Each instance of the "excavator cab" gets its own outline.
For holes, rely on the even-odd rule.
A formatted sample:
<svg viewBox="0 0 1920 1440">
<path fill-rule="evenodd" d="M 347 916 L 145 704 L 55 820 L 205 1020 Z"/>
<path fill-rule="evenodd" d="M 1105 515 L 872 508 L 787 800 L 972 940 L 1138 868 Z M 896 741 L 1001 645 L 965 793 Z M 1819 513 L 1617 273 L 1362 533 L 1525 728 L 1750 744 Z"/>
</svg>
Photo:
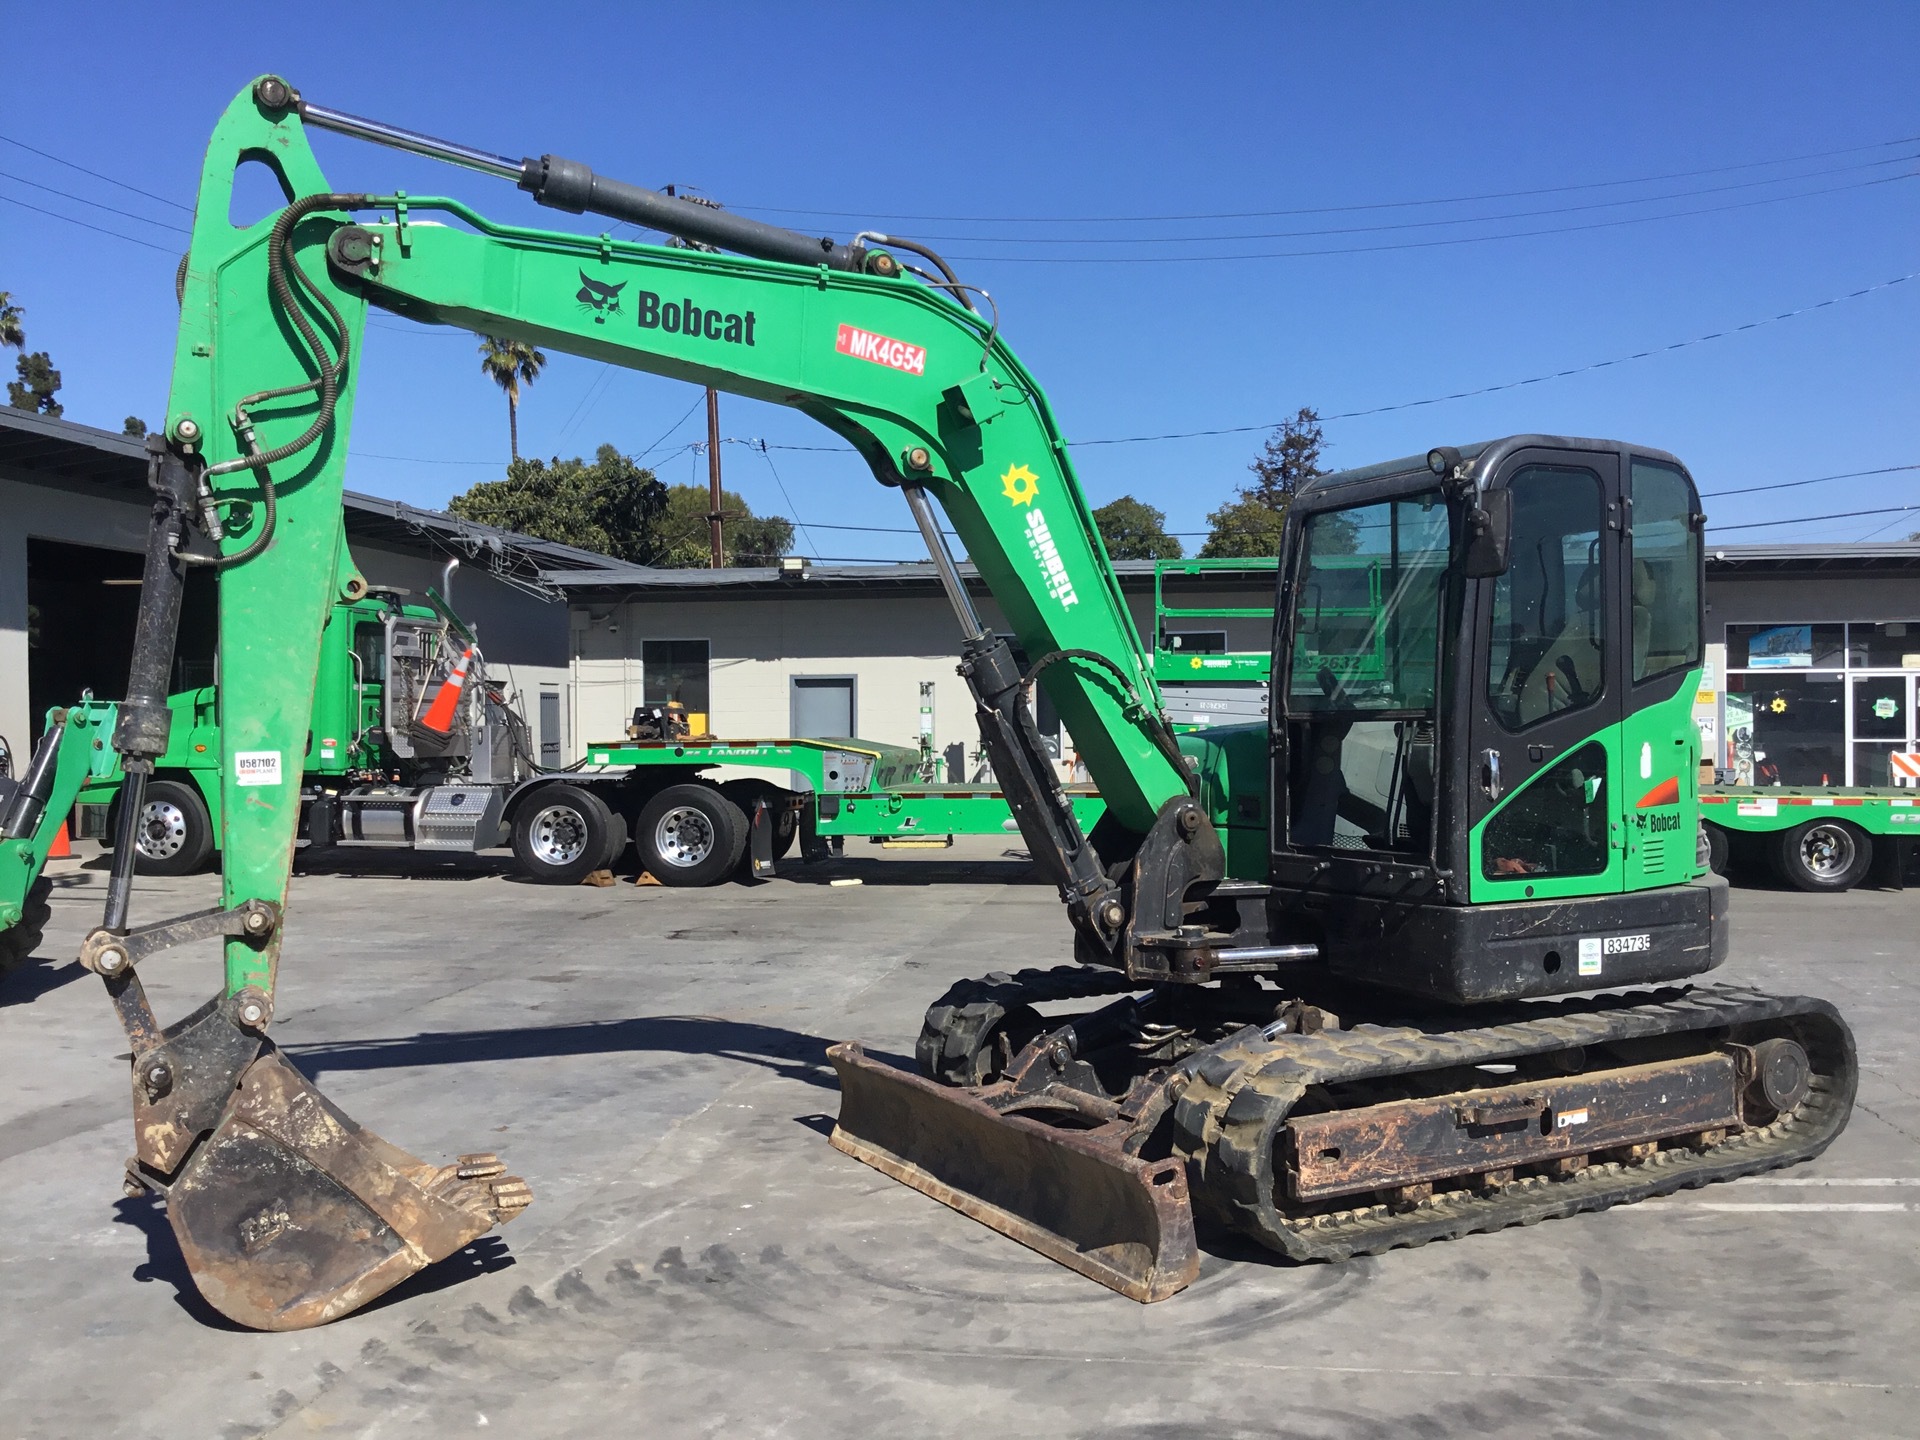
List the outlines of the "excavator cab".
<svg viewBox="0 0 1920 1440">
<path fill-rule="evenodd" d="M 1690 715 L 1701 662 L 1702 575 L 1700 502 L 1688 473 L 1672 455 L 1615 442 L 1523 436 L 1315 479 L 1293 504 L 1279 598 L 1272 733 L 1274 808 L 1268 921 L 1274 933 L 1317 943 L 1330 970 L 1357 981 L 1453 1003 L 1560 994 L 1604 985 L 1676 981 L 1718 966 L 1727 954 L 1727 887 L 1695 861 L 1699 740 Z"/>
</svg>

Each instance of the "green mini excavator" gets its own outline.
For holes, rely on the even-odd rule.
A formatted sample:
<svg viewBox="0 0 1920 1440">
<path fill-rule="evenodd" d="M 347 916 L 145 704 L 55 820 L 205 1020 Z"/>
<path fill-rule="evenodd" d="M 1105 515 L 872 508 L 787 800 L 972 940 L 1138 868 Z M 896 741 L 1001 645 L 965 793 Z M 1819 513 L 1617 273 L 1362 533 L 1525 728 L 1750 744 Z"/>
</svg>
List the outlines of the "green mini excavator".
<svg viewBox="0 0 1920 1440">
<path fill-rule="evenodd" d="M 914 1074 L 834 1046 L 844 1099 L 835 1146 L 1125 1294 L 1147 1301 L 1177 1292 L 1197 1270 L 1196 1217 L 1300 1259 L 1330 1259 L 1592 1209 L 1818 1154 L 1846 1121 L 1855 1079 L 1849 1030 L 1824 1002 L 1684 985 L 1728 954 L 1726 892 L 1695 854 L 1697 741 L 1688 711 L 1702 661 L 1698 492 L 1674 457 L 1637 445 L 1528 435 L 1315 480 L 1292 505 L 1280 570 L 1271 723 L 1176 736 L 1045 396 L 1005 343 L 990 301 L 923 245 L 879 233 L 818 239 L 620 182 L 552 154 L 517 161 L 326 108 L 266 75 L 232 101 L 212 138 L 200 184 L 166 427 L 149 442 L 153 515 L 132 671 L 112 739 L 128 777 L 123 824 L 167 739 L 166 682 L 185 570 L 219 570 L 224 895 L 208 912 L 133 927 L 131 837 L 120 835 L 103 919 L 81 957 L 104 981 L 130 1039 L 136 1148 L 128 1182 L 160 1194 L 202 1294 L 239 1324 L 285 1330 L 341 1316 L 521 1210 L 531 1191 L 490 1154 L 431 1165 L 366 1132 L 326 1100 L 269 1039 L 316 662 L 328 605 L 365 593 L 343 542 L 340 492 L 366 311 L 535 343 L 796 408 L 844 439 L 914 516 L 955 613 L 985 749 L 1033 856 L 1065 901 L 1077 964 L 958 983 L 929 1009 Z M 680 242 L 667 245 L 498 224 L 454 199 L 335 188 L 308 148 L 313 128 L 349 135 L 511 181 L 542 206 L 629 223 Z M 217 935 L 225 942 L 225 986 L 206 1006 L 162 1029 L 145 1001 L 137 967 L 168 946 Z M 1045 688 L 1108 805 L 1083 834 L 1032 722 L 1033 686 Z M 251 226 L 228 219 L 236 168 L 271 169 L 286 204 Z M 942 510 L 1014 633 L 988 631 L 947 547 Z"/>
</svg>

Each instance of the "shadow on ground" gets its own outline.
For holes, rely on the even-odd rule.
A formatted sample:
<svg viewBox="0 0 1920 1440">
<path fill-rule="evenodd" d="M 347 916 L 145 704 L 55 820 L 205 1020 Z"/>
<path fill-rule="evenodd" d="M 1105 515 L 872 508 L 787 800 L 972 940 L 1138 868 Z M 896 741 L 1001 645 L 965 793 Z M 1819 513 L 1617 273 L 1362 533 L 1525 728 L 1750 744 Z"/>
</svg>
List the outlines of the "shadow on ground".
<svg viewBox="0 0 1920 1440">
<path fill-rule="evenodd" d="M 354 1040 L 294 1047 L 287 1051 L 303 1072 L 315 1078 L 330 1071 L 355 1071 L 615 1053 L 654 1052 L 718 1056 L 758 1065 L 786 1077 L 822 1088 L 837 1088 L 826 1053 L 830 1040 L 777 1027 L 699 1016 L 657 1016 L 543 1027 L 428 1033 L 388 1039 Z M 869 1051 L 885 1062 L 911 1066 L 904 1057 Z"/>
<path fill-rule="evenodd" d="M 147 1244 L 147 1257 L 131 1274 L 138 1283 L 161 1282 L 172 1287 L 177 1305 L 197 1322 L 211 1328 L 237 1333 L 250 1333 L 211 1306 L 200 1294 L 166 1215 L 164 1202 L 157 1195 L 145 1194 L 115 1202 L 115 1222 L 141 1230 Z M 425 1295 L 434 1293 L 513 1266 L 516 1260 L 502 1238 L 490 1235 L 479 1238 L 452 1255 L 414 1274 L 390 1291 L 361 1307 L 359 1313 L 369 1313 Z"/>
</svg>

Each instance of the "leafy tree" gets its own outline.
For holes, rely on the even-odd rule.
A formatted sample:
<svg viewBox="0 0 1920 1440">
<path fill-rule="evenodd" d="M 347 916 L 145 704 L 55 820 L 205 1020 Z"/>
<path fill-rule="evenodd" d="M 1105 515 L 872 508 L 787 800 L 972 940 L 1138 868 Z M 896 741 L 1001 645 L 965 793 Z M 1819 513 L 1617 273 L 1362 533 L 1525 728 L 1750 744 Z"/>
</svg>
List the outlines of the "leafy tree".
<svg viewBox="0 0 1920 1440">
<path fill-rule="evenodd" d="M 1126 495 L 1092 511 L 1095 522 L 1110 557 L 1115 560 L 1181 558 L 1185 552 L 1179 540 L 1165 532 L 1165 512 Z"/>
<path fill-rule="evenodd" d="M 123 434 L 133 438 L 144 438 L 148 433 L 148 427 L 142 419 L 136 416 L 128 415 L 123 422 Z"/>
<path fill-rule="evenodd" d="M 479 351 L 482 357 L 482 371 L 504 391 L 508 399 L 510 427 L 510 451 L 513 460 L 518 461 L 517 434 L 517 409 L 521 396 L 521 387 L 534 382 L 547 362 L 545 354 L 523 341 L 482 335 Z"/>
<path fill-rule="evenodd" d="M 1254 482 L 1238 488 L 1236 497 L 1209 515 L 1210 535 L 1200 554 L 1204 557 L 1243 557 L 1278 555 L 1285 512 L 1303 482 L 1324 473 L 1319 464 L 1324 443 L 1319 417 L 1313 409 L 1303 406 L 1295 415 L 1277 425 L 1249 467 Z"/>
<path fill-rule="evenodd" d="M 685 484 L 668 487 L 665 513 L 660 526 L 660 559 L 654 563 L 673 568 L 699 568 L 712 563 L 709 525 L 710 491 L 704 486 Z M 794 536 L 793 523 L 781 516 L 755 516 L 740 494 L 723 489 L 721 510 L 723 517 L 723 558 L 728 565 L 770 565 L 791 550 Z"/>
<path fill-rule="evenodd" d="M 1246 558 L 1271 557 L 1279 554 L 1283 536 L 1284 510 L 1278 511 L 1269 508 L 1256 499 L 1244 495 L 1238 499 L 1228 502 L 1208 515 L 1209 535 L 1199 554 L 1204 558 Z"/>
<path fill-rule="evenodd" d="M 0 291 L 0 348 L 11 347 L 23 351 L 25 337 L 22 321 L 25 309 L 13 303 L 10 291 Z"/>
<path fill-rule="evenodd" d="M 12 408 L 43 413 L 58 418 L 63 412 L 63 406 L 54 398 L 62 383 L 61 373 L 53 367 L 46 351 L 17 356 L 16 369 L 19 379 L 8 384 L 9 402 Z"/>
<path fill-rule="evenodd" d="M 450 501 L 448 511 L 463 518 L 594 551 L 636 564 L 660 565 L 660 522 L 667 506 L 667 486 L 612 446 L 603 443 L 591 464 L 582 459 L 516 460 L 509 465 L 505 479 L 480 483 Z"/>
</svg>

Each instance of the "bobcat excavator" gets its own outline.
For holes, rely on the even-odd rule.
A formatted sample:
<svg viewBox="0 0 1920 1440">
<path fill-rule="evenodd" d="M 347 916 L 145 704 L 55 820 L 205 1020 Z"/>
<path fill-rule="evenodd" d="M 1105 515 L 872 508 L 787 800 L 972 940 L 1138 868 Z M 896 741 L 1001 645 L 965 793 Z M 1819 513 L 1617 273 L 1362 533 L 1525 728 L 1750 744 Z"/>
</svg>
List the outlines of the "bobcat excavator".
<svg viewBox="0 0 1920 1440">
<path fill-rule="evenodd" d="M 1522 437 L 1318 480 L 1293 504 L 1280 582 L 1272 723 L 1176 738 L 1162 716 L 1150 667 L 1044 395 L 940 256 L 898 237 L 813 238 L 609 179 L 557 155 L 516 161 L 324 108 L 268 75 L 233 100 L 211 140 L 179 287 L 182 315 L 166 427 L 149 442 L 152 514 L 134 662 L 112 741 L 128 777 L 123 829 L 167 736 L 166 681 L 185 569 L 219 569 L 224 867 L 222 904 L 180 919 L 130 926 L 133 843 L 119 835 L 103 921 L 83 945 L 130 1038 L 135 1145 L 128 1183 L 158 1193 L 202 1294 L 241 1325 L 288 1330 L 341 1316 L 519 1212 L 531 1191 L 490 1154 L 435 1166 L 366 1132 L 321 1095 L 269 1038 L 318 648 L 329 604 L 365 591 L 343 542 L 340 492 L 366 311 L 522 340 L 794 407 L 841 436 L 910 507 L 955 612 L 985 747 L 1033 855 L 1065 901 L 1077 964 L 958 983 L 929 1010 L 915 1075 L 834 1046 L 844 1099 L 834 1145 L 1128 1296 L 1161 1299 L 1194 1277 L 1196 1216 L 1296 1258 L 1337 1258 L 1620 1203 L 1816 1155 L 1845 1124 L 1856 1075 L 1848 1028 L 1824 1002 L 1680 985 L 1727 955 L 1726 889 L 1695 858 L 1697 740 L 1688 714 L 1701 660 L 1701 521 L 1693 482 L 1670 455 L 1614 442 Z M 450 198 L 336 189 L 307 143 L 313 128 L 357 137 L 512 181 L 540 204 L 660 231 L 671 246 L 503 225 Z M 145 1000 L 138 968 L 169 946 L 215 936 L 224 943 L 225 985 L 201 1009 L 162 1029 Z M 1083 835 L 1034 729 L 1026 695 L 1044 685 L 1108 803 L 1105 819 Z M 935 515 L 943 509 L 1031 663 L 979 620 Z M 235 169 L 255 161 L 276 175 L 287 203 L 252 226 L 229 221 Z"/>
</svg>

